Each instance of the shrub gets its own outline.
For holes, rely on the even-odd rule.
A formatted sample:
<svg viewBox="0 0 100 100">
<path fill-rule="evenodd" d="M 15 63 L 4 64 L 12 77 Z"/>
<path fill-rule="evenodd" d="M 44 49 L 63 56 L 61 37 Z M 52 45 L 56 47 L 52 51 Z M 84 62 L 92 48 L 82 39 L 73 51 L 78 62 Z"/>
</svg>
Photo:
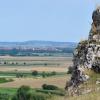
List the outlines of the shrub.
<svg viewBox="0 0 100 100">
<path fill-rule="evenodd" d="M 72 74 L 73 70 L 73 66 L 69 66 L 67 74 Z"/>
<path fill-rule="evenodd" d="M 44 79 L 47 75 L 46 72 L 42 72 L 42 76 Z"/>
<path fill-rule="evenodd" d="M 10 96 L 7 94 L 1 94 L 0 92 L 0 100 L 9 100 Z"/>
<path fill-rule="evenodd" d="M 45 72 L 44 70 L 41 74 L 43 78 L 53 76 L 57 74 L 55 71 L 51 72 Z"/>
<path fill-rule="evenodd" d="M 4 63 L 5 64 L 7 64 L 6 60 Z"/>
<path fill-rule="evenodd" d="M 47 98 L 47 95 L 41 94 L 43 93 L 40 94 L 36 92 L 31 92 L 30 89 L 31 91 L 30 87 L 26 86 L 21 86 L 17 91 L 16 95 L 11 99 L 14 100 L 47 100 L 48 96 Z M 1 99 L 0 98 L 0 100 L 1 100 Z"/>
<path fill-rule="evenodd" d="M 12 82 L 14 80 L 12 79 L 0 78 L 0 83 Z"/>
<path fill-rule="evenodd" d="M 30 87 L 26 86 L 21 86 L 17 91 L 16 95 L 11 99 L 14 100 L 31 100 L 29 99 L 30 97 L 29 90 L 30 92 Z"/>
<path fill-rule="evenodd" d="M 24 62 L 24 65 L 26 65 L 26 62 Z"/>
<path fill-rule="evenodd" d="M 43 64 L 46 66 L 49 64 L 45 63 Z"/>
<path fill-rule="evenodd" d="M 55 95 L 64 96 L 66 95 L 64 94 L 66 94 L 64 90 L 58 89 L 60 90 L 49 90 L 37 89 L 36 92 L 45 93 L 43 94 L 48 94 L 50 96 Z M 51 95 L 51 94 L 52 94 L 53 95 Z"/>
<path fill-rule="evenodd" d="M 38 75 L 38 71 L 33 71 L 32 74 L 33 76 L 37 76 Z"/>
<path fill-rule="evenodd" d="M 43 83 L 42 88 L 45 90 L 58 90 L 59 88 L 57 86 L 44 84 Z"/>
<path fill-rule="evenodd" d="M 51 75 L 56 75 L 56 72 L 54 70 L 52 73 L 51 71 Z"/>
<path fill-rule="evenodd" d="M 17 73 L 16 76 L 17 78 L 21 78 L 24 77 L 24 74 L 20 73 Z"/>
<path fill-rule="evenodd" d="M 33 93 L 30 100 L 47 100 L 48 97 L 46 95 L 42 94 L 35 93 L 34 95 Z"/>
</svg>

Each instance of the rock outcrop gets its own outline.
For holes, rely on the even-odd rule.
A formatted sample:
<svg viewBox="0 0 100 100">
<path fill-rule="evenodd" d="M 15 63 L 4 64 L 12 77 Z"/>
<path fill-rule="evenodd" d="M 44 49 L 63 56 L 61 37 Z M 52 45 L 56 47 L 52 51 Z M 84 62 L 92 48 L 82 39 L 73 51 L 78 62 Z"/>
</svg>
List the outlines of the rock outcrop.
<svg viewBox="0 0 100 100">
<path fill-rule="evenodd" d="M 80 85 L 81 84 L 89 80 L 90 76 L 85 73 L 86 70 L 92 70 L 97 73 L 100 73 L 100 7 L 98 7 L 93 13 L 92 17 L 93 21 L 92 26 L 91 24 L 91 29 L 89 35 L 88 40 L 82 41 L 80 42 L 74 52 L 73 57 L 73 69 L 72 76 L 69 82 L 67 83 L 66 88 L 67 89 L 75 89 L 79 87 Z"/>
</svg>

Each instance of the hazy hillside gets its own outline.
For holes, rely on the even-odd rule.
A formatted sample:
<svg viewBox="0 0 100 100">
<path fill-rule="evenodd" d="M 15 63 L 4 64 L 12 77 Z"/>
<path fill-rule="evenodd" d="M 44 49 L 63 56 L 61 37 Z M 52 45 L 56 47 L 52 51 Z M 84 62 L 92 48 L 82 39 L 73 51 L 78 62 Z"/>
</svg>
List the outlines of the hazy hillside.
<svg viewBox="0 0 100 100">
<path fill-rule="evenodd" d="M 38 41 L 34 40 L 36 41 L 32 41 L 18 42 L 0 42 L 0 47 L 62 47 L 67 48 L 65 47 L 70 48 L 71 47 L 72 48 L 76 47 L 77 43 L 71 42 L 59 42 L 45 41 Z"/>
</svg>

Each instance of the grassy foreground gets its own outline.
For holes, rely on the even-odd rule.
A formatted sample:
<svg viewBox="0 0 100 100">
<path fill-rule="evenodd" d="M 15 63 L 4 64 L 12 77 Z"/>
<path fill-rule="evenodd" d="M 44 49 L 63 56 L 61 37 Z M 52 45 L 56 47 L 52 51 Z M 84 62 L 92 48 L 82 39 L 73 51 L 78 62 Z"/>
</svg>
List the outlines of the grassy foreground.
<svg viewBox="0 0 100 100">
<path fill-rule="evenodd" d="M 90 76 L 90 79 L 86 82 L 80 86 L 80 92 L 84 92 L 85 91 L 86 92 L 88 90 L 92 90 L 90 92 L 82 94 L 83 95 L 76 96 L 78 95 L 74 96 L 66 96 L 62 97 L 60 96 L 56 96 L 51 100 L 100 100 L 100 83 L 96 84 L 97 81 L 100 81 L 100 74 L 94 72 L 90 70 L 85 70 L 86 74 Z"/>
<path fill-rule="evenodd" d="M 67 96 L 69 97 L 64 96 L 54 95 L 54 94 L 49 98 L 47 99 L 50 100 L 100 100 L 100 91 L 96 92 L 93 92 L 91 93 L 78 96 L 72 96 L 74 97 L 70 96 L 71 97 Z M 0 93 L 5 94 L 6 93 L 10 95 L 11 96 L 15 94 L 17 90 L 16 88 L 0 88 Z M 33 91 L 34 94 L 35 89 L 31 90 Z M 49 94 L 45 94 L 46 96 Z M 40 91 L 42 91 L 41 89 Z M 9 98 L 9 100 L 10 100 L 10 99 Z"/>
<path fill-rule="evenodd" d="M 72 96 L 66 97 L 66 99 L 58 99 L 60 98 L 54 100 L 67 100 L 67 99 L 70 100 L 100 100 L 100 83 L 96 84 L 98 80 L 99 82 L 100 80 L 100 74 L 96 73 L 91 70 L 85 70 L 86 74 L 90 76 L 90 79 L 86 82 L 80 86 L 80 92 L 84 92 L 85 90 L 85 93 L 82 95 L 76 96 L 70 97 Z M 90 92 L 88 92 L 86 91 L 90 90 Z"/>
<path fill-rule="evenodd" d="M 96 92 L 94 92 L 87 94 L 83 95 L 70 98 L 67 100 L 100 100 L 100 91 Z"/>
<path fill-rule="evenodd" d="M 47 99 L 33 99 L 34 100 L 100 100 L 100 84 L 96 84 L 96 82 L 100 80 L 100 74 L 98 74 L 90 70 L 87 70 L 86 72 L 90 77 L 90 79 L 86 82 L 80 86 L 80 93 L 83 93 L 85 90 L 85 93 L 78 96 L 77 95 L 75 96 L 69 96 L 67 95 L 66 97 L 66 94 L 64 90 L 63 89 L 59 90 L 45 90 L 41 88 L 42 89 L 31 89 L 31 94 L 32 92 L 33 96 L 37 97 L 40 96 L 40 98 L 43 97 L 43 98 L 47 97 Z M 7 94 L 7 96 L 9 96 L 9 100 L 12 100 L 11 98 L 16 94 L 18 89 L 16 88 L 0 88 L 0 95 L 3 94 L 3 95 Z M 86 93 L 88 90 L 92 90 L 90 92 Z M 8 99 L 2 99 L 4 100 L 8 100 Z M 1 98 L 0 100 L 2 100 Z"/>
<path fill-rule="evenodd" d="M 36 96 L 34 100 L 53 100 L 54 98 L 59 96 L 60 97 L 64 97 L 65 93 L 62 89 L 60 90 L 45 90 L 41 88 L 42 89 L 31 89 L 30 92 L 31 93 Z M 12 100 L 12 96 L 13 98 L 14 94 L 15 96 L 18 90 L 18 88 L 0 88 L 0 100 Z M 44 98 L 48 98 L 46 99 L 41 99 L 41 97 Z M 4 96 L 7 96 L 7 98 L 2 97 Z M 40 98 L 36 98 L 39 96 L 40 96 Z M 2 98 L 4 99 L 1 99 Z M 8 98 L 10 99 L 7 99 Z"/>
<path fill-rule="evenodd" d="M 88 94 L 77 96 L 70 97 L 66 97 L 56 96 L 51 99 L 52 100 L 100 100 L 100 91 L 96 92 L 93 92 Z"/>
</svg>

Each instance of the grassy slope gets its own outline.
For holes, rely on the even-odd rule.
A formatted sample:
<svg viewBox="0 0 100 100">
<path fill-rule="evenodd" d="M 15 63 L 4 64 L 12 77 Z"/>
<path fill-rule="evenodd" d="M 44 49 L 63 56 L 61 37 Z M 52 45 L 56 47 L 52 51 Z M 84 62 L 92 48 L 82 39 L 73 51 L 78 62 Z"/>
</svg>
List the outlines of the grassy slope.
<svg viewBox="0 0 100 100">
<path fill-rule="evenodd" d="M 78 96 L 70 97 L 66 97 L 56 96 L 53 98 L 51 99 L 54 100 L 100 100 L 100 91 L 98 92 L 94 92 L 87 94 Z"/>
<path fill-rule="evenodd" d="M 72 96 L 74 97 L 70 96 L 63 97 L 59 96 L 57 98 L 57 96 L 52 99 L 53 100 L 100 100 L 100 84 L 97 85 L 96 82 L 99 78 L 100 81 L 100 74 L 96 74 L 96 73 L 90 70 L 87 70 L 84 72 L 88 73 L 86 74 L 90 76 L 90 80 L 89 81 L 85 83 L 80 86 L 81 90 L 80 88 L 81 92 L 85 90 L 91 90 L 91 92 L 89 93 L 87 93 L 83 95 L 77 96 Z M 97 92 L 98 87 L 99 89 Z"/>
<path fill-rule="evenodd" d="M 78 97 L 69 98 L 69 100 L 100 100 L 100 91 L 98 92 L 93 92 L 88 94 L 82 95 Z"/>
</svg>

